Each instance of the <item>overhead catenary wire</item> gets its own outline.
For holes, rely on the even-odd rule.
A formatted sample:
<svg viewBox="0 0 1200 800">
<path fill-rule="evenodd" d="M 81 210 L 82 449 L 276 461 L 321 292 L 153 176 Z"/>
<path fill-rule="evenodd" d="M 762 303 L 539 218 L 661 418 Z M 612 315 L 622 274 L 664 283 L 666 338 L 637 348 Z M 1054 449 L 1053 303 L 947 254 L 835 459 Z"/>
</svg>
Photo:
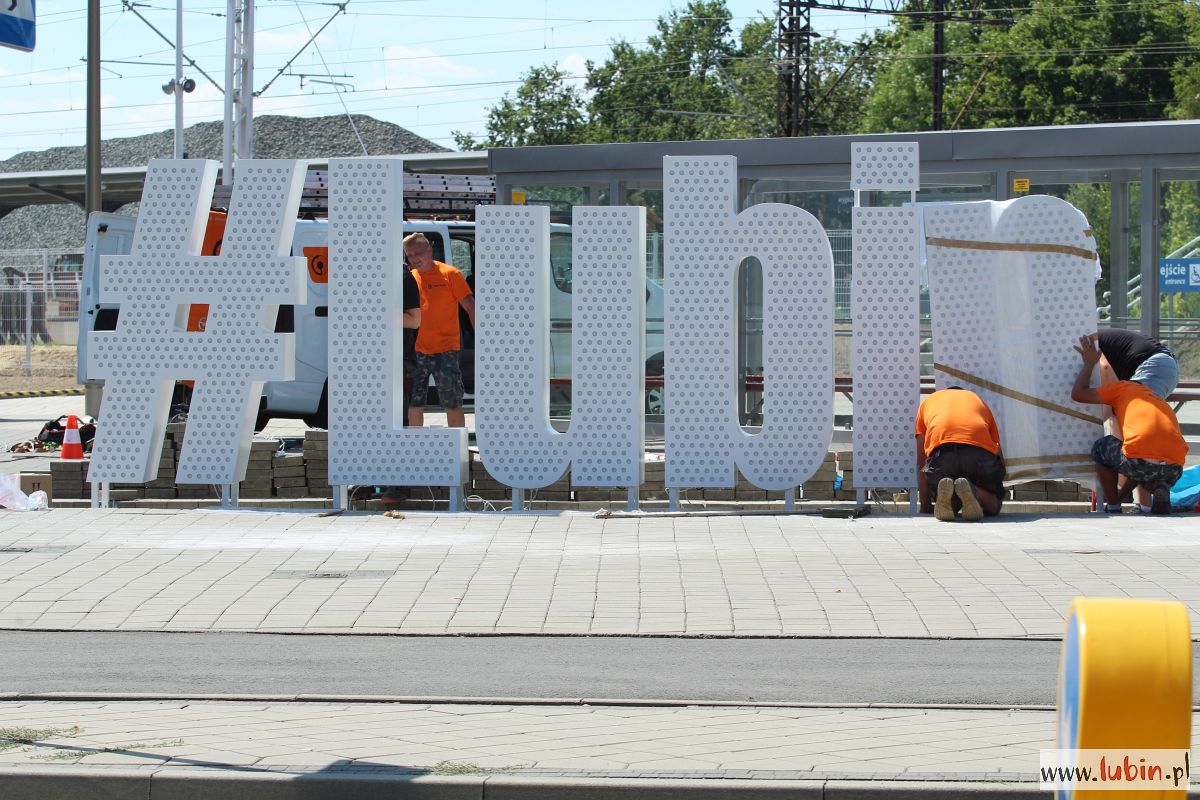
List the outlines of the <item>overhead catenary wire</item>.
<svg viewBox="0 0 1200 800">
<path fill-rule="evenodd" d="M 131 12 L 136 16 L 161 38 L 171 49 L 173 53 L 177 46 L 164 34 L 138 11 L 136 5 L 129 0 L 122 0 L 122 8 Z M 186 53 L 182 53 L 182 57 L 190 66 L 201 74 L 215 87 L 223 94 L 224 90 L 222 86 L 190 57 Z"/>
<path fill-rule="evenodd" d="M 272 110 L 280 112 L 297 107 L 301 98 L 312 108 L 329 107 L 336 104 L 346 111 L 374 108 L 381 110 L 396 108 L 406 109 L 441 104 L 436 98 L 426 102 L 412 102 L 419 96 L 435 98 L 454 92 L 519 85 L 520 80 L 504 82 L 459 82 L 442 85 L 400 86 L 361 90 L 350 98 L 334 91 L 281 93 L 273 96 Z M 1168 72 L 1173 66 L 1154 66 L 1144 62 L 1180 56 L 1195 56 L 1199 48 L 1185 41 L 1174 42 L 1143 42 L 1128 46 L 1054 48 L 1001 52 L 996 48 L 979 47 L 976 51 L 957 51 L 953 57 L 957 63 L 967 64 L 972 61 L 1067 57 L 1073 55 L 1082 61 L 1093 55 L 1122 52 L 1138 57 L 1142 63 L 1120 69 L 1126 73 Z M 1125 2 L 1106 5 L 1101 11 L 1106 14 L 1119 15 L 1138 13 L 1148 8 L 1166 8 L 1191 7 L 1191 3 L 1180 0 L 1176 2 Z M 1054 9 L 1057 16 L 1095 16 L 1098 12 L 1096 6 L 1079 2 L 1039 4 L 1038 9 Z M 540 17 L 523 20 L 540 22 L 536 30 L 541 31 L 547 20 L 583 26 L 611 21 L 642 19 L 633 17 Z M 874 67 L 904 60 L 922 61 L 931 58 L 927 53 L 868 53 L 862 58 Z M 376 59 L 347 59 L 346 63 L 418 62 L 422 59 L 444 57 L 470 57 L 469 53 L 454 54 L 407 55 Z M 1014 104 L 1008 107 L 971 107 L 970 112 L 974 119 L 1029 110 Z M 1062 103 L 1054 105 L 1037 105 L 1038 111 L 1075 108 L 1101 110 L 1106 106 L 1100 103 Z M 57 24 L 81 17 L 81 12 L 43 12 L 40 16 L 48 24 Z M 0 80 L 0 86 L 18 88 L 34 84 L 26 77 L 40 74 L 41 70 L 12 76 L 6 81 Z M 1174 101 L 1173 98 L 1118 103 L 1128 108 L 1152 109 Z M 994 14 L 1027 12 L 1030 4 L 1011 4 L 1005 8 L 988 10 Z M 72 102 L 69 107 L 54 109 L 37 109 L 36 113 L 82 113 L 82 107 Z M 158 103 L 112 105 L 114 109 L 158 109 Z M 1038 66 L 1041 73 L 1060 72 L 1074 68 L 1071 64 Z M 280 12 L 289 0 L 262 3 L 268 9 Z M 135 70 L 123 70 L 124 78 L 109 77 L 106 81 L 125 81 L 142 79 L 128 73 Z M 333 101 L 312 106 L 307 100 L 335 94 Z M 387 5 L 373 0 L 355 0 L 354 7 Z M 120 5 L 115 4 L 104 11 L 119 18 L 121 12 Z M 525 18 L 519 16 L 487 15 L 519 22 Z M 293 23 L 262 29 L 281 30 L 297 26 Z M 9 139 L 24 134 L 5 131 L 0 138 Z M 574 81 L 586 80 L 586 75 L 570 75 L 565 80 Z M 444 103 L 448 105 L 477 101 L 469 98 Z M 469 125 L 480 125 L 484 119 L 462 120 Z M 347 18 L 361 15 L 352 9 L 346 11 Z M 196 98 L 194 105 L 217 102 Z M 756 56 L 732 57 L 730 63 Z M 827 63 L 846 63 L 834 56 Z M 479 37 L 447 37 L 448 41 Z M 487 103 L 495 99 L 489 96 L 476 102 Z M 290 0 L 290 6 L 299 8 L 299 0 Z M 326 3 L 303 3 L 317 7 L 330 5 Z M 618 113 L 632 110 L 621 107 L 613 110 Z M 435 15 L 430 18 L 448 18 L 450 14 Z M 161 3 L 151 7 L 169 10 Z M 426 128 L 432 125 L 414 125 L 413 128 Z M 455 122 L 439 122 L 439 125 L 459 124 Z M 201 8 L 219 8 L 215 3 Z M 70 132 L 70 127 L 63 127 L 60 132 Z M 39 81 L 38 86 L 55 84 Z M 754 17 L 737 17 L 733 20 L 750 19 Z M 683 74 L 672 69 L 667 74 Z M 79 66 L 62 67 L 68 71 Z"/>
<path fill-rule="evenodd" d="M 340 84 L 334 83 L 334 88 L 351 128 L 364 156 L 370 155 L 356 124 L 346 104 Z M 327 73 L 330 71 L 320 47 L 316 42 L 317 35 L 334 20 L 335 14 L 316 34 L 312 34 L 309 41 L 314 47 Z M 311 33 L 308 23 L 298 1 L 296 3 L 296 8 L 305 24 L 306 29 Z M 339 13 L 343 12 L 349 0 L 339 5 Z"/>
<path fill-rule="evenodd" d="M 1148 48 L 1157 48 L 1166 45 L 1182 45 L 1187 47 L 1187 52 L 1195 52 L 1196 47 L 1185 41 L 1158 43 L 1151 42 L 1124 46 L 1112 46 L 1108 48 L 1060 48 L 1031 51 L 1024 50 L 1007 53 L 999 53 L 992 51 L 968 51 L 956 53 L 955 57 L 1013 56 L 1056 55 L 1080 52 L 1130 51 L 1138 52 Z M 492 55 L 524 51 L 523 47 L 513 50 L 492 50 L 446 54 L 440 54 L 346 61 L 342 63 L 351 64 L 414 60 L 429 58 L 459 58 Z M 918 54 L 876 54 L 865 55 L 866 60 L 881 61 L 928 58 L 929 56 Z M 26 75 L 43 74 L 50 71 L 74 69 L 74 64 L 28 72 Z M 609 46 L 610 42 L 601 44 L 568 45 L 573 48 Z M 142 57 L 168 52 L 168 50 L 143 52 Z M 1130 2 L 1126 6 L 1159 5 L 1155 3 Z M 1090 6 L 1069 5 L 1058 8 L 1095 8 Z M 283 25 L 262 30 L 278 30 L 291 26 Z M 223 42 L 223 40 L 212 39 L 199 44 Z M 1178 0 L 1179 4 L 1186 5 L 1188 0 Z M 346 11 L 346 16 L 354 16 L 354 12 Z M 646 42 L 632 42 L 629 44 L 643 44 Z"/>
</svg>

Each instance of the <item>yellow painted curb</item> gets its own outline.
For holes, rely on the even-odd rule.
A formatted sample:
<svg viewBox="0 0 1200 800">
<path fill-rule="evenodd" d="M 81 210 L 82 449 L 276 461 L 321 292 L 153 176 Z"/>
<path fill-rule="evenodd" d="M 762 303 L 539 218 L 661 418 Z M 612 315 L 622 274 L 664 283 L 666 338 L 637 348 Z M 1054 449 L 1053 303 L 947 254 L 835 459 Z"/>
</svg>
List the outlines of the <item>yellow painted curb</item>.
<svg viewBox="0 0 1200 800">
<path fill-rule="evenodd" d="M 32 398 L 41 397 L 64 396 L 71 396 L 84 395 L 85 391 L 83 387 L 77 387 L 79 388 L 55 390 L 34 390 L 22 391 L 0 392 L 0 399 Z"/>
</svg>

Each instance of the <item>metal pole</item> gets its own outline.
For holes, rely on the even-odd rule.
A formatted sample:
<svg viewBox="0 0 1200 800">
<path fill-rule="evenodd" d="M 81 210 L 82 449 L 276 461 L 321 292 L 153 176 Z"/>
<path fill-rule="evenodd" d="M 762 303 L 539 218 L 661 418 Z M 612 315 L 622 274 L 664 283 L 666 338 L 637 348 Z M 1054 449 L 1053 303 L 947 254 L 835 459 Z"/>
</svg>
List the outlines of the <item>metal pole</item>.
<svg viewBox="0 0 1200 800">
<path fill-rule="evenodd" d="M 227 7 L 225 79 L 223 134 L 223 163 L 221 175 L 221 185 L 232 185 L 233 143 L 233 106 L 236 93 L 234 81 L 235 37 L 235 20 L 238 0 L 227 0 Z"/>
<path fill-rule="evenodd" d="M 32 284 L 27 278 L 23 285 L 25 297 L 25 366 L 24 373 L 26 377 L 31 377 L 31 366 L 32 324 Z"/>
<path fill-rule="evenodd" d="M 239 150 L 239 156 L 253 159 L 254 147 L 253 102 L 255 96 L 254 83 L 254 59 L 255 43 L 254 0 L 245 0 L 245 20 L 243 29 L 245 56 L 244 90 L 245 95 L 242 101 L 242 105 L 244 116 L 245 135 L 243 145 Z"/>
<path fill-rule="evenodd" d="M 100 45 L 100 10 L 101 0 L 88 0 L 87 76 L 86 145 L 86 167 L 85 212 L 89 214 L 101 210 L 101 190 L 100 177 L 101 173 L 100 116 L 101 112 L 100 69 L 101 52 Z"/>
<path fill-rule="evenodd" d="M 183 0 L 176 0 L 175 76 L 174 80 L 175 116 L 174 159 L 184 159 L 183 105 Z"/>
<path fill-rule="evenodd" d="M 243 3 L 243 9 L 238 18 L 239 24 L 239 33 L 237 38 L 239 42 L 236 89 L 237 113 L 235 147 L 238 159 L 253 158 L 253 101 L 254 97 L 253 74 L 254 50 L 254 0 L 237 0 Z"/>
<path fill-rule="evenodd" d="M 1158 267 L 1158 200 L 1157 173 L 1153 167 L 1146 166 L 1141 169 L 1141 205 L 1140 214 L 1141 236 L 1141 332 L 1153 338 L 1157 338 L 1159 330 L 1159 301 L 1160 297 Z"/>
<path fill-rule="evenodd" d="M 937 131 L 943 130 L 944 123 L 943 110 L 945 67 L 945 46 L 944 31 L 946 0 L 934 0 L 933 35 L 932 117 L 932 130 Z"/>
</svg>

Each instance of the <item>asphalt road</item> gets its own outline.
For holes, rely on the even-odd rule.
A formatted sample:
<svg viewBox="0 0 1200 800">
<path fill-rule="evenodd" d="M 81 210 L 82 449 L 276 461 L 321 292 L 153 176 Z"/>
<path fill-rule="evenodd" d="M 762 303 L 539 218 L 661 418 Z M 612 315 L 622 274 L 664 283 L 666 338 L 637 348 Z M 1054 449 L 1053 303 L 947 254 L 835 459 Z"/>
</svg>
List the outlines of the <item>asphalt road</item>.
<svg viewBox="0 0 1200 800">
<path fill-rule="evenodd" d="M 1058 641 L 833 639 L 656 639 L 650 638 L 325 636 L 218 633 L 65 633 L 0 631 L 0 692 L 140 692 L 206 694 L 310 694 L 552 698 L 601 698 L 740 701 L 1027 704 L 1054 704 L 1059 645 Z"/>
</svg>

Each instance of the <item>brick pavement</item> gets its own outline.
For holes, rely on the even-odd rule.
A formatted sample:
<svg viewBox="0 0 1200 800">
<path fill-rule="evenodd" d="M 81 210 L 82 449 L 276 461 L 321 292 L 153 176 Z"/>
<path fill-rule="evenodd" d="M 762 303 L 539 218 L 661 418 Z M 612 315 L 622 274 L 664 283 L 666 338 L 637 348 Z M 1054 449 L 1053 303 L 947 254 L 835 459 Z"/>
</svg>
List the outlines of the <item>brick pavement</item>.
<svg viewBox="0 0 1200 800">
<path fill-rule="evenodd" d="M 1038 749 L 1053 747 L 1054 714 L 1048 711 L 905 708 L 856 708 L 709 706 L 565 705 L 176 701 L 0 702 L 0 768 L 26 766 L 255 768 L 272 771 L 365 770 L 385 768 L 444 775 L 468 772 L 583 778 L 630 777 L 1002 781 L 1035 782 Z M 22 728 L 35 730 L 36 743 L 5 743 L 4 733 Z"/>
<path fill-rule="evenodd" d="M 1195 615 L 1200 606 L 1200 538 L 1196 516 L 1106 518 L 1092 515 L 1006 516 L 977 525 L 939 523 L 927 517 L 876 516 L 853 521 L 801 516 L 654 517 L 600 520 L 585 514 L 411 514 L 399 520 L 376 515 L 315 516 L 311 513 L 59 509 L 36 513 L 0 513 L 0 628 L 106 630 L 233 630 L 343 633 L 458 634 L 462 633 L 769 636 L 1058 637 L 1069 600 L 1079 594 L 1181 599 Z"/>
</svg>

